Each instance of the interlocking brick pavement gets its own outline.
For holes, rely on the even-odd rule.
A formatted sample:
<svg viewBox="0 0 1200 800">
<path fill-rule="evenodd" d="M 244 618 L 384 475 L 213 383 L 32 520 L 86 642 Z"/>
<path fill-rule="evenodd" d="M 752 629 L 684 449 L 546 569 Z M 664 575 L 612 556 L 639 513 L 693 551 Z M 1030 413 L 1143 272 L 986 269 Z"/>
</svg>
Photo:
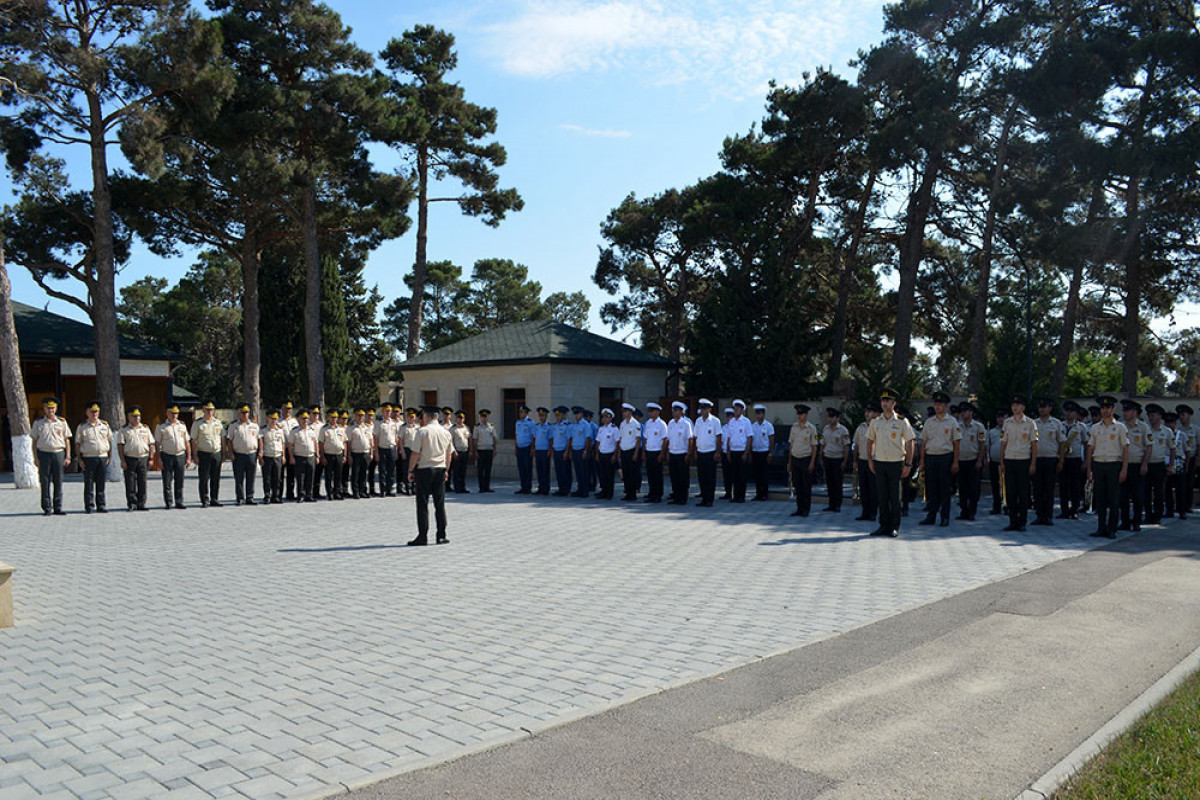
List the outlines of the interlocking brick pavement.
<svg viewBox="0 0 1200 800">
<path fill-rule="evenodd" d="M 15 565 L 16 628 L 0 631 L 0 799 L 52 796 L 102 799 L 251 797 L 257 800 L 329 793 L 499 743 L 651 693 L 787 650 L 936 599 L 1091 549 L 1090 520 L 1005 535 L 1000 516 L 943 528 L 907 528 L 901 540 L 871 539 L 851 510 L 796 520 L 790 502 L 723 504 L 711 509 L 513 496 L 503 484 L 496 494 L 450 497 L 450 547 L 405 548 L 415 529 L 412 498 L 264 507 L 40 517 L 37 493 L 0 489 L 0 558 Z M 81 486 L 67 483 L 68 510 L 81 508 Z"/>
</svg>

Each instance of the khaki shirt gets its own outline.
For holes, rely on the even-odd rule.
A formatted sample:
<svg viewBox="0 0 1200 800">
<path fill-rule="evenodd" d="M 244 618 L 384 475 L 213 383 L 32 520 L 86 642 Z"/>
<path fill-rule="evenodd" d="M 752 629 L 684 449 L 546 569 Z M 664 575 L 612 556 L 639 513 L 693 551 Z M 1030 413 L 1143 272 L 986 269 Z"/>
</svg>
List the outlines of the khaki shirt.
<svg viewBox="0 0 1200 800">
<path fill-rule="evenodd" d="M 183 423 L 177 420 L 173 423 L 166 421 L 160 423 L 155 430 L 155 443 L 160 453 L 175 456 L 183 456 L 187 451 L 187 444 L 190 438 L 187 428 Z"/>
<path fill-rule="evenodd" d="M 76 445 L 79 456 L 92 457 L 107 458 L 111 453 L 113 437 L 111 429 L 107 422 L 99 419 L 96 423 L 84 422 L 77 427 L 76 434 Z"/>
<path fill-rule="evenodd" d="M 345 452 L 345 446 L 347 439 L 347 429 L 343 427 L 328 425 L 321 431 L 320 436 L 322 451 L 325 455 L 336 456 L 343 456 Z"/>
<path fill-rule="evenodd" d="M 960 460 L 977 460 L 986 444 L 987 436 L 987 431 L 982 422 L 973 419 L 970 423 L 960 425 L 961 435 L 959 447 L 959 454 Z"/>
<path fill-rule="evenodd" d="M 403 447 L 412 450 L 415 446 L 419 432 L 420 426 L 416 424 L 411 424 L 405 423 L 402 427 L 400 433 L 401 443 Z"/>
<path fill-rule="evenodd" d="M 1129 463 L 1138 465 L 1142 462 L 1147 450 L 1147 437 L 1149 433 L 1149 426 L 1141 420 L 1126 425 L 1129 439 Z"/>
<path fill-rule="evenodd" d="M 925 455 L 943 455 L 953 453 L 953 444 L 963 439 L 959 421 L 948 415 L 941 418 L 935 416 L 927 418 L 922 429 L 921 436 Z"/>
<path fill-rule="evenodd" d="M 398 442 L 398 423 L 391 419 L 375 421 L 374 432 L 378 443 L 378 447 L 382 449 L 392 449 L 396 447 Z"/>
<path fill-rule="evenodd" d="M 283 457 L 288 434 L 287 430 L 281 424 L 273 427 L 269 425 L 260 429 L 259 436 L 262 443 L 262 456 L 272 458 Z"/>
<path fill-rule="evenodd" d="M 238 421 L 229 425 L 226 431 L 226 438 L 230 441 L 233 452 L 241 454 L 258 454 L 259 426 L 253 421 L 242 422 Z"/>
<path fill-rule="evenodd" d="M 288 436 L 288 444 L 292 447 L 293 457 L 311 457 L 317 455 L 319 436 L 317 430 L 310 426 L 306 428 L 298 425 Z"/>
<path fill-rule="evenodd" d="M 1084 450 L 1089 440 L 1088 433 L 1088 425 L 1080 420 L 1065 426 L 1065 439 L 1067 446 L 1065 452 L 1065 458 L 1070 459 L 1084 458 Z"/>
<path fill-rule="evenodd" d="M 815 446 L 818 441 L 818 433 L 815 425 L 810 422 L 793 424 L 789 433 L 789 452 L 792 457 L 800 459 L 811 457 Z"/>
<path fill-rule="evenodd" d="M 1114 420 L 1111 424 L 1097 423 L 1091 427 L 1088 443 L 1092 450 L 1092 462 L 1122 462 L 1124 455 L 1124 448 L 1129 444 L 1128 431 L 1125 425 Z"/>
<path fill-rule="evenodd" d="M 445 430 L 450 434 L 453 448 L 459 452 L 464 452 L 469 449 L 469 445 L 471 433 L 469 428 L 465 424 L 461 426 L 457 425 Z"/>
<path fill-rule="evenodd" d="M 858 425 L 853 437 L 853 447 L 856 459 L 865 461 L 867 457 L 867 439 L 869 428 L 869 422 L 864 421 Z"/>
<path fill-rule="evenodd" d="M 1160 423 L 1159 429 L 1149 427 L 1147 431 L 1147 444 L 1150 449 L 1150 463 L 1165 463 L 1175 445 L 1175 432 L 1164 423 Z"/>
<path fill-rule="evenodd" d="M 33 423 L 31 433 L 36 449 L 43 452 L 64 452 L 67 447 L 67 440 L 72 437 L 71 429 L 64 419 L 57 418 L 52 422 L 43 416 Z"/>
<path fill-rule="evenodd" d="M 915 439 L 916 435 L 909 421 L 905 418 L 894 415 L 890 418 L 883 414 L 872 420 L 868 433 L 868 440 L 874 443 L 873 460 L 884 462 L 904 462 L 907 455 L 907 443 Z"/>
<path fill-rule="evenodd" d="M 1034 420 L 1038 430 L 1038 458 L 1057 458 L 1060 446 L 1066 439 L 1066 431 L 1064 423 L 1056 418 L 1051 417 L 1044 422 L 1039 417 Z"/>
<path fill-rule="evenodd" d="M 284 430 L 286 435 L 290 435 L 291 431 L 295 430 L 299 425 L 299 421 L 294 417 L 289 417 L 285 418 L 280 418 L 279 422 L 279 426 Z"/>
<path fill-rule="evenodd" d="M 153 445 L 153 434 L 148 426 L 141 424 L 136 426 L 127 425 L 118 432 L 117 444 L 123 448 L 124 456 L 128 458 L 143 458 L 149 456 Z"/>
<path fill-rule="evenodd" d="M 196 445 L 197 452 L 213 453 L 222 451 L 222 442 L 224 427 L 221 421 L 215 417 L 209 422 L 202 417 L 193 421 L 190 434 Z"/>
<path fill-rule="evenodd" d="M 452 443 L 451 432 L 437 423 L 431 423 L 419 429 L 414 448 L 414 454 L 418 456 L 416 468 L 441 468 L 446 466 L 448 456 Z"/>
<path fill-rule="evenodd" d="M 349 428 L 348 436 L 351 452 L 362 454 L 368 454 L 372 452 L 374 442 L 374 438 L 372 426 L 365 422 L 361 425 L 355 425 Z"/>
<path fill-rule="evenodd" d="M 1024 460 L 1032 458 L 1032 444 L 1038 441 L 1038 431 L 1036 423 L 1030 417 L 1026 416 L 1019 421 L 1014 417 L 1006 418 L 1002 428 L 1002 440 L 1005 444 L 1004 453 L 1004 458 L 1008 460 Z"/>
<path fill-rule="evenodd" d="M 999 463 L 1002 455 L 1002 430 L 997 427 L 992 427 L 987 432 L 988 459 L 994 463 Z"/>
<path fill-rule="evenodd" d="M 491 422 L 477 424 L 472 432 L 472 437 L 475 442 L 476 449 L 481 450 L 490 450 L 495 448 L 497 437 L 495 426 Z"/>
<path fill-rule="evenodd" d="M 844 459 L 847 448 L 850 443 L 850 435 L 848 429 L 840 423 L 833 427 L 827 426 L 822 430 L 823 456 L 831 459 Z"/>
</svg>

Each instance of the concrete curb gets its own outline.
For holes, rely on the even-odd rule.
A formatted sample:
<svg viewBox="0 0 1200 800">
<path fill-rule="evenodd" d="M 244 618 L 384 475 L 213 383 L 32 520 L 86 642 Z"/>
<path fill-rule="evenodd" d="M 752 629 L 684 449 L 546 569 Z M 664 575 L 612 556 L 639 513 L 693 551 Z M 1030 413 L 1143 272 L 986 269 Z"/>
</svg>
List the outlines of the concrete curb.
<svg viewBox="0 0 1200 800">
<path fill-rule="evenodd" d="M 1116 738 L 1129 729 L 1156 705 L 1172 692 L 1189 676 L 1200 669 L 1200 647 L 1198 647 L 1097 731 L 1029 787 L 1017 795 L 1013 800 L 1048 800 L 1067 781 Z"/>
</svg>

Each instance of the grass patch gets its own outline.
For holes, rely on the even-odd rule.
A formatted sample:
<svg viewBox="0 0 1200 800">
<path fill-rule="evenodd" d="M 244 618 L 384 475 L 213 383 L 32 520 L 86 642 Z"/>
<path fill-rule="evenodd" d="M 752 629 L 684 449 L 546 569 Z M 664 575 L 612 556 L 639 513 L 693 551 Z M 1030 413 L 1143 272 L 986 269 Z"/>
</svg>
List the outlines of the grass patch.
<svg viewBox="0 0 1200 800">
<path fill-rule="evenodd" d="M 1191 676 L 1170 695 L 1131 728 L 1113 742 L 1054 794 L 1054 800 L 1195 800 L 1200 797 L 1200 672 Z"/>
</svg>

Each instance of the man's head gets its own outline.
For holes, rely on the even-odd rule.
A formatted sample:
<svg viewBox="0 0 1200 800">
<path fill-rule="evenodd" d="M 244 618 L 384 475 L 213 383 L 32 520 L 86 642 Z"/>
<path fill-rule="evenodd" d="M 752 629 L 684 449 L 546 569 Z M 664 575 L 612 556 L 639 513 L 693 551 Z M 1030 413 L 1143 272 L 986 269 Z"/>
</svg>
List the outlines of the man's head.
<svg viewBox="0 0 1200 800">
<path fill-rule="evenodd" d="M 894 414 L 896 405 L 899 399 L 898 393 L 891 389 L 884 389 L 880 394 L 879 401 L 881 409 L 881 413 L 890 415 Z"/>
<path fill-rule="evenodd" d="M 518 408 L 518 418 L 522 420 L 526 419 L 530 413 L 530 409 L 526 406 L 522 404 Z"/>
<path fill-rule="evenodd" d="M 1013 415 L 1017 417 L 1021 417 L 1024 416 L 1026 405 L 1025 397 L 1019 396 L 1013 396 L 1010 401 L 1010 408 Z"/>
<path fill-rule="evenodd" d="M 934 412 L 939 417 L 944 416 L 947 412 L 951 398 L 946 392 L 939 391 L 932 394 L 932 398 L 933 402 Z"/>
<path fill-rule="evenodd" d="M 269 429 L 278 427 L 280 416 L 280 411 L 273 409 L 267 413 L 267 421 Z"/>
<path fill-rule="evenodd" d="M 99 400 L 93 400 L 88 403 L 85 409 L 88 421 L 92 423 L 98 422 L 101 408 Z"/>
<path fill-rule="evenodd" d="M 539 407 L 536 409 L 539 421 L 539 422 L 543 423 L 547 421 L 549 413 L 549 409 L 545 407 Z"/>
<path fill-rule="evenodd" d="M 803 424 L 807 422 L 808 415 L 811 409 L 808 405 L 802 404 L 795 404 L 794 409 L 796 413 L 798 423 Z"/>
<path fill-rule="evenodd" d="M 699 409 L 702 417 L 707 418 L 710 414 L 713 405 L 711 401 L 705 398 L 701 398 L 698 403 Z"/>
<path fill-rule="evenodd" d="M 489 421 L 491 413 L 489 409 L 483 409 L 479 411 L 479 416 L 480 424 L 486 425 Z M 524 416 L 521 417 L 523 420 Z"/>
<path fill-rule="evenodd" d="M 202 405 L 202 412 L 205 420 L 212 420 L 215 413 L 215 404 L 213 401 L 209 400 Z"/>
<path fill-rule="evenodd" d="M 1165 410 L 1162 406 L 1156 403 L 1149 403 L 1145 408 L 1149 422 L 1155 428 L 1159 427 L 1162 423 Z"/>
<path fill-rule="evenodd" d="M 746 406 L 745 402 L 740 399 L 735 399 L 732 404 L 735 418 L 740 419 L 744 413 Z"/>
<path fill-rule="evenodd" d="M 250 417 L 250 405 L 243 403 L 238 406 L 237 410 L 239 421 L 243 423 L 248 422 Z"/>
<path fill-rule="evenodd" d="M 1112 420 L 1115 412 L 1116 400 L 1114 397 L 1106 395 L 1097 398 L 1097 405 L 1093 407 L 1098 411 L 1098 418 L 1107 422 Z"/>
<path fill-rule="evenodd" d="M 632 419 L 635 408 L 632 404 L 627 403 L 623 403 L 621 411 L 623 420 L 627 421 Z"/>
<path fill-rule="evenodd" d="M 675 420 L 681 420 L 687 410 L 687 404 L 682 401 L 672 401 L 672 415 Z"/>
<path fill-rule="evenodd" d="M 141 423 L 142 409 L 139 405 L 133 405 L 127 412 L 127 418 L 130 425 L 136 427 Z"/>
<path fill-rule="evenodd" d="M 1130 399 L 1123 399 L 1121 402 L 1123 416 L 1128 423 L 1133 423 L 1139 420 L 1142 410 L 1141 405 L 1135 401 Z"/>
<path fill-rule="evenodd" d="M 646 404 L 647 413 L 652 421 L 659 419 L 661 412 L 661 407 L 658 403 L 650 402 Z"/>
<path fill-rule="evenodd" d="M 839 409 L 832 407 L 828 407 L 826 412 L 827 416 L 827 425 L 832 428 L 837 426 L 840 422 L 841 413 Z"/>
<path fill-rule="evenodd" d="M 756 422 L 760 423 L 765 420 L 766 407 L 765 405 L 756 403 L 754 406 L 754 411 Z"/>
</svg>

